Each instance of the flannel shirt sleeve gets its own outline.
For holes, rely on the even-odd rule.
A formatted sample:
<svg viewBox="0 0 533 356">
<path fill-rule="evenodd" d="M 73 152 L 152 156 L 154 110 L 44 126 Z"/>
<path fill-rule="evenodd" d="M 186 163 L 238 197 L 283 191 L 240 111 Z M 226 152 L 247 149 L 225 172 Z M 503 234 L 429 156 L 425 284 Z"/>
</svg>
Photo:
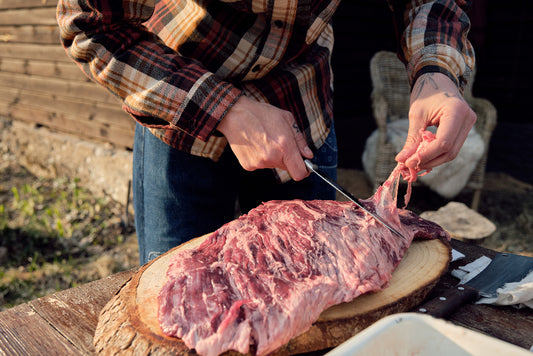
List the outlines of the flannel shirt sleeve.
<svg viewBox="0 0 533 356">
<path fill-rule="evenodd" d="M 221 80 L 211 73 L 198 61 L 180 56 L 177 52 L 165 45 L 157 36 L 146 29 L 142 24 L 151 17 L 154 10 L 154 1 L 138 0 L 121 1 L 109 0 L 59 0 L 57 8 L 57 19 L 60 30 L 61 41 L 67 53 L 81 68 L 88 77 L 105 87 L 122 100 L 124 110 L 145 126 L 160 129 L 177 129 L 203 141 L 207 140 L 215 131 L 217 124 L 242 93 L 232 84 Z"/>
<path fill-rule="evenodd" d="M 470 21 L 466 13 L 472 1 L 463 0 L 389 0 L 389 4 L 393 12 L 398 42 L 398 54 L 406 66 L 411 87 L 422 74 L 430 72 L 439 72 L 446 75 L 463 91 L 474 68 L 475 62 L 475 56 L 473 48 L 467 37 L 470 27 Z"/>
</svg>

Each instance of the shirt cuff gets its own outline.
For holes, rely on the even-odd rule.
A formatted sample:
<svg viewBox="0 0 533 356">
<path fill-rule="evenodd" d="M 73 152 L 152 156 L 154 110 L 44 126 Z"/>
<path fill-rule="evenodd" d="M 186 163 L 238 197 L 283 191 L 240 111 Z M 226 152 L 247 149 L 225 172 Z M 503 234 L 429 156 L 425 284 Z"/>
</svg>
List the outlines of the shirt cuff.
<svg viewBox="0 0 533 356">
<path fill-rule="evenodd" d="M 194 86 L 190 89 L 182 102 L 178 111 L 170 123 L 172 128 L 184 131 L 184 132 L 203 141 L 207 141 L 215 132 L 217 125 L 242 94 L 242 91 L 230 83 L 221 80 L 211 73 L 205 73 L 196 82 Z"/>
<path fill-rule="evenodd" d="M 438 72 L 448 76 L 455 84 L 462 93 L 470 77 L 472 72 L 473 63 L 466 63 L 464 56 L 459 51 L 449 46 L 436 44 L 427 46 L 422 49 L 411 57 L 407 65 L 407 69 L 410 83 L 412 88 L 418 78 L 425 73 Z"/>
</svg>

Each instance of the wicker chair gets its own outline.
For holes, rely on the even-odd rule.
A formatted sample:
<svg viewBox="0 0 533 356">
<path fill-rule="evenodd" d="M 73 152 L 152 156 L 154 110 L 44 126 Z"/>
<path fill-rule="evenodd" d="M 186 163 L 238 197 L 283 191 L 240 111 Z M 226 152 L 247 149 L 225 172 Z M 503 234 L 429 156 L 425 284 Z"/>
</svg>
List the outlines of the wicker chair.
<svg viewBox="0 0 533 356">
<path fill-rule="evenodd" d="M 410 98 L 410 89 L 404 64 L 398 59 L 395 53 L 386 51 L 380 51 L 373 56 L 370 62 L 370 70 L 373 89 L 371 96 L 372 100 L 373 113 L 378 129 L 378 143 L 373 185 L 375 189 L 387 179 L 396 164 L 394 158 L 397 153 L 391 143 L 387 141 L 387 123 L 396 120 L 408 117 Z M 477 211 L 479 204 L 481 192 L 483 187 L 489 144 L 497 119 L 497 113 L 495 108 L 488 100 L 472 97 L 472 85 L 474 76 L 473 74 L 470 81 L 464 92 L 465 99 L 477 115 L 477 120 L 475 126 L 477 131 L 481 136 L 485 144 L 485 153 L 479 161 L 466 186 L 474 191 L 471 208 Z"/>
</svg>

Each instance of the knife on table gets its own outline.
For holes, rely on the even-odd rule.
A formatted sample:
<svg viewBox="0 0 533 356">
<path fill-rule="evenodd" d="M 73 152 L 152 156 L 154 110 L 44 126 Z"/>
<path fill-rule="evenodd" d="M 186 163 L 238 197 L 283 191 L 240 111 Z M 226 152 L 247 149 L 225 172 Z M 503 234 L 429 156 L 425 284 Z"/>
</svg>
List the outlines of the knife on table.
<svg viewBox="0 0 533 356">
<path fill-rule="evenodd" d="M 520 281 L 533 271 L 533 258 L 525 256 L 506 253 L 500 253 L 492 259 L 491 263 L 476 276 L 464 284 L 460 284 L 452 289 L 443 292 L 433 299 L 416 308 L 418 312 L 425 313 L 438 318 L 445 318 L 464 305 L 478 300 L 482 297 L 496 297 L 498 293 L 497 290 L 502 287 L 507 283 L 518 282 Z"/>
<path fill-rule="evenodd" d="M 379 215 L 375 213 L 370 211 L 361 204 L 354 196 L 328 176 L 324 173 L 318 170 L 318 166 L 307 159 L 303 159 L 307 168 L 318 176 L 323 180 L 330 185 L 347 198 L 354 203 L 366 213 L 373 217 L 379 223 L 401 238 L 407 240 L 400 232 L 391 226 L 386 222 Z"/>
</svg>

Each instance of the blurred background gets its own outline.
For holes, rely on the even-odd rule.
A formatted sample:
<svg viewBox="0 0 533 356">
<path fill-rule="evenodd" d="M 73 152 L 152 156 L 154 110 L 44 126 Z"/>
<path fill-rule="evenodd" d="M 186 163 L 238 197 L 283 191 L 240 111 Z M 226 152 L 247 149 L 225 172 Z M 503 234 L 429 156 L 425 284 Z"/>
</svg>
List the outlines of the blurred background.
<svg viewBox="0 0 533 356">
<path fill-rule="evenodd" d="M 504 172 L 529 183 L 533 183 L 533 159 L 531 159 L 533 130 L 533 116 L 530 106 L 533 90 L 532 82 L 533 78 L 533 33 L 525 27 L 533 21 L 533 2 L 525 0 L 514 2 L 512 6 L 504 6 L 488 0 L 474 0 L 469 13 L 472 26 L 469 37 L 475 48 L 477 60 L 477 73 L 473 88 L 474 96 L 489 99 L 498 111 L 498 122 L 490 144 L 487 170 Z M 396 51 L 396 42 L 391 13 L 385 1 L 365 0 L 361 1 L 342 1 L 334 20 L 336 45 L 333 57 L 333 66 L 335 70 L 335 115 L 340 147 L 340 166 L 361 169 L 361 157 L 366 139 L 376 127 L 372 118 L 370 98 L 371 86 L 368 64 L 374 53 L 381 50 Z"/>
</svg>

